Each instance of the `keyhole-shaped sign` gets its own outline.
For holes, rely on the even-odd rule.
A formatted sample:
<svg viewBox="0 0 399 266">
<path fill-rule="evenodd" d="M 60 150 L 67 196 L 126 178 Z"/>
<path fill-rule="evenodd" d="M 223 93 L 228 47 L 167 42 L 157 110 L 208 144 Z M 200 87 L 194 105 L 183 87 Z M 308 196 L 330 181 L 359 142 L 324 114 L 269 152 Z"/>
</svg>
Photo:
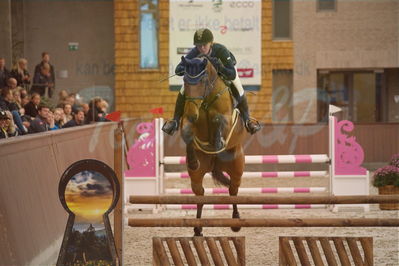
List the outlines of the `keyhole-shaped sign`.
<svg viewBox="0 0 399 266">
<path fill-rule="evenodd" d="M 108 215 L 114 208 L 119 198 L 120 188 L 117 178 L 113 170 L 109 166 L 102 162 L 95 160 L 88 159 L 75 162 L 63 173 L 59 185 L 59 197 L 62 205 L 69 215 L 64 237 L 58 259 L 57 265 L 118 265 L 117 254 Z"/>
</svg>

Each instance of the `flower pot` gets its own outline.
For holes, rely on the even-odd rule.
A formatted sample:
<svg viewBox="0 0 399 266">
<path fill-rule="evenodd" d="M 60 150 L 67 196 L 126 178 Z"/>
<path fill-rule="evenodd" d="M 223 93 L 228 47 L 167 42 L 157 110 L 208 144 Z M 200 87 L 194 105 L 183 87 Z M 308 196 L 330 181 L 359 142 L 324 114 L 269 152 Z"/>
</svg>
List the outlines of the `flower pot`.
<svg viewBox="0 0 399 266">
<path fill-rule="evenodd" d="M 379 187 L 378 188 L 379 194 L 382 195 L 393 195 L 391 194 L 399 195 L 399 187 L 391 185 L 385 185 L 387 186 Z M 399 210 L 399 203 L 385 203 L 383 204 L 379 204 L 381 210 Z"/>
</svg>

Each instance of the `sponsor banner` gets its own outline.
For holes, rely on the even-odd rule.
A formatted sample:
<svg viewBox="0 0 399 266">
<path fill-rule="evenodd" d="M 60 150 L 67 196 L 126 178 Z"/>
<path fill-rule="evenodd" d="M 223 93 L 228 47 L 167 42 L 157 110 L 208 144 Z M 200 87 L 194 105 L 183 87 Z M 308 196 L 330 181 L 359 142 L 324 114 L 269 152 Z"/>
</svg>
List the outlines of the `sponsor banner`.
<svg viewBox="0 0 399 266">
<path fill-rule="evenodd" d="M 226 0 L 170 0 L 170 39 L 169 54 L 170 64 L 169 69 L 170 75 L 174 75 L 174 71 L 182 56 L 186 54 L 194 47 L 193 42 L 193 35 L 197 29 L 207 27 L 214 33 L 214 41 L 225 45 L 234 55 L 237 61 L 237 71 L 245 88 L 261 86 L 261 0 L 236 1 Z M 181 77 L 175 76 L 169 80 L 171 88 L 178 88 L 183 82 Z"/>
</svg>

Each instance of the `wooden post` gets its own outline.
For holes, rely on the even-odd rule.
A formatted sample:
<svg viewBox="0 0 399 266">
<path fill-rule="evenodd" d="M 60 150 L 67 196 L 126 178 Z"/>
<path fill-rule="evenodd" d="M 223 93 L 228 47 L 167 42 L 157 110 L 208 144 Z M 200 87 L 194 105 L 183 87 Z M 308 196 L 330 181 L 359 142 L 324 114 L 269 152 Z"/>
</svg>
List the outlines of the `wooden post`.
<svg viewBox="0 0 399 266">
<path fill-rule="evenodd" d="M 114 132 L 114 171 L 118 179 L 120 186 L 120 190 L 119 199 L 116 206 L 114 210 L 114 234 L 115 244 L 119 261 L 119 265 L 123 265 L 123 204 L 124 193 L 123 178 L 123 141 L 122 120 L 118 125 Z"/>
</svg>

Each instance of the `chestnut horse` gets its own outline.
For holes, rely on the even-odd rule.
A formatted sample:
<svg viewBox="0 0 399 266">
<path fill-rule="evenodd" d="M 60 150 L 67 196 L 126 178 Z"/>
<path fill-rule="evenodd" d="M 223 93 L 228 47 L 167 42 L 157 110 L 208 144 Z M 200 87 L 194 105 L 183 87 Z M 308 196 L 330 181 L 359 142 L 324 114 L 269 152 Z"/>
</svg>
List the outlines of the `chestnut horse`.
<svg viewBox="0 0 399 266">
<path fill-rule="evenodd" d="M 187 163 L 187 167 L 191 182 L 192 191 L 198 196 L 204 196 L 203 179 L 205 174 L 211 171 L 214 182 L 228 187 L 230 196 L 237 196 L 244 168 L 244 162 L 245 158 L 242 145 L 243 139 L 245 135 L 245 127 L 238 110 L 234 108 L 234 101 L 229 88 L 219 76 L 216 70 L 207 58 L 203 58 L 185 59 L 183 56 L 182 60 L 185 65 L 184 86 L 184 92 L 186 101 L 181 126 L 181 135 L 186 145 Z M 198 204 L 196 217 L 201 219 L 203 204 Z M 236 203 L 234 204 L 232 218 L 239 218 L 239 214 Z M 196 236 L 202 236 L 202 227 L 197 227 L 193 229 Z M 237 233 L 241 229 L 240 228 L 230 228 Z M 223 172 L 226 172 L 231 178 L 226 177 Z"/>
</svg>

